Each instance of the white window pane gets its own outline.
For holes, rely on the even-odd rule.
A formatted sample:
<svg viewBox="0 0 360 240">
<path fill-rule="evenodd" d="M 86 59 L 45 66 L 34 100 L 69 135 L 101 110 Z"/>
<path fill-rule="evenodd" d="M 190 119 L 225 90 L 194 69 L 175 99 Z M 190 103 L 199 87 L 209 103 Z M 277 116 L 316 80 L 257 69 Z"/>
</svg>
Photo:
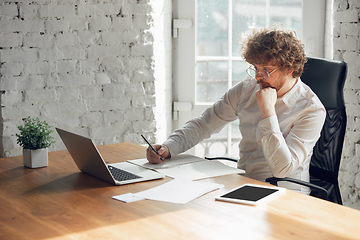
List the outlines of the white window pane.
<svg viewBox="0 0 360 240">
<path fill-rule="evenodd" d="M 248 76 L 246 72 L 246 69 L 250 66 L 244 61 L 233 61 L 232 66 L 232 86 L 233 86 L 244 79 Z"/>
<path fill-rule="evenodd" d="M 196 19 L 196 56 L 228 56 L 228 0 L 197 0 Z"/>
<path fill-rule="evenodd" d="M 197 102 L 215 102 L 227 91 L 228 87 L 228 63 L 225 61 L 211 61 L 207 62 L 196 62 L 196 98 Z"/>
</svg>

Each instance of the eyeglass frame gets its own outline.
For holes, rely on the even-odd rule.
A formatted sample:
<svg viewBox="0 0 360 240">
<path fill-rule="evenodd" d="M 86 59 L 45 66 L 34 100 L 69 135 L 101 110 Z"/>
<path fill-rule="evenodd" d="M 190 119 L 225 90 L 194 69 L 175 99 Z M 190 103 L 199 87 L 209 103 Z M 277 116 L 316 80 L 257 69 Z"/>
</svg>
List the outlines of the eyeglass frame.
<svg viewBox="0 0 360 240">
<path fill-rule="evenodd" d="M 253 77 L 249 72 L 249 70 L 253 70 L 255 73 L 255 77 L 256 79 L 256 75 L 259 73 L 264 80 L 266 80 L 270 78 L 271 74 L 277 70 L 279 68 L 277 68 L 273 70 L 269 73 L 268 71 L 261 69 L 263 70 L 256 70 L 252 64 L 251 66 L 249 66 L 246 70 L 247 74 L 251 77 Z M 266 73 L 267 78 L 266 76 L 266 78 L 259 72 L 263 72 Z"/>
</svg>

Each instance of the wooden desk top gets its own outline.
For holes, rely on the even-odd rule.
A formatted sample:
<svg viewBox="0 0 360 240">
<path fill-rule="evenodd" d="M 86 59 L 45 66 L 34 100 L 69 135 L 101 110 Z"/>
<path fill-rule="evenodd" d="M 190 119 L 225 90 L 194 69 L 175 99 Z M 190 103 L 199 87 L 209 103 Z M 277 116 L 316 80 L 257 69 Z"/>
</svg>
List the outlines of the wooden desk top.
<svg viewBox="0 0 360 240">
<path fill-rule="evenodd" d="M 360 239 L 360 211 L 290 191 L 272 201 L 256 206 L 251 206 L 215 201 L 215 196 L 245 183 L 261 183 L 236 174 L 203 180 L 225 184 L 225 188 L 209 193 L 187 204 L 183 205 L 147 200 L 130 203 L 125 203 L 112 199 L 113 196 L 130 192 L 134 193 L 157 186 L 171 180 L 170 178 L 120 186 L 114 186 L 85 174 L 80 173 L 67 151 L 49 152 L 49 167 L 37 169 L 28 169 L 23 166 L 22 156 L 0 159 L 0 239 L 121 239 L 182 239 L 227 239 L 231 238 L 246 239 Z M 106 161 L 115 162 L 145 157 L 145 148 L 131 143 L 122 143 L 98 147 Z"/>
</svg>

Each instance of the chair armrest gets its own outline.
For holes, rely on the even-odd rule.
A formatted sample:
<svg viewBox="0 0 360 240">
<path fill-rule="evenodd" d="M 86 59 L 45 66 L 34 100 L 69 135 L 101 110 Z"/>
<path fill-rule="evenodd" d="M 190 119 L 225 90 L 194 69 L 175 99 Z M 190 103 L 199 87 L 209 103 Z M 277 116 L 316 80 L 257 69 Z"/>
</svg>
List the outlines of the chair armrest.
<svg viewBox="0 0 360 240">
<path fill-rule="evenodd" d="M 214 156 L 210 157 L 206 156 L 205 159 L 210 160 L 215 160 L 219 159 L 222 160 L 226 160 L 234 162 L 235 162 L 239 161 L 236 159 L 224 156 Z"/>
<path fill-rule="evenodd" d="M 302 181 L 297 179 L 285 177 L 286 178 L 281 178 L 269 177 L 271 178 L 267 178 L 265 181 L 273 185 L 276 185 L 277 187 L 277 182 L 282 181 L 286 181 L 309 187 L 311 190 L 315 190 L 318 191 L 319 195 L 318 197 L 322 199 L 327 200 L 328 198 L 328 191 L 325 189 L 321 187 L 308 182 Z"/>
</svg>

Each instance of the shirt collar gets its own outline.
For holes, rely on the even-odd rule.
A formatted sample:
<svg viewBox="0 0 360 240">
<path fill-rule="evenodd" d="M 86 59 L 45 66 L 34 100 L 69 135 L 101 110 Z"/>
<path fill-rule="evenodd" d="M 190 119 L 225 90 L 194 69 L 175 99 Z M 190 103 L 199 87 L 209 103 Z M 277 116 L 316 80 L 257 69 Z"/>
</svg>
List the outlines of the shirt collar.
<svg viewBox="0 0 360 240">
<path fill-rule="evenodd" d="M 303 89 L 302 84 L 302 80 L 301 82 L 300 76 L 297 81 L 293 87 L 286 93 L 280 98 L 279 97 L 278 101 L 282 101 L 289 107 L 295 104 L 297 100 L 301 94 Z"/>
</svg>

